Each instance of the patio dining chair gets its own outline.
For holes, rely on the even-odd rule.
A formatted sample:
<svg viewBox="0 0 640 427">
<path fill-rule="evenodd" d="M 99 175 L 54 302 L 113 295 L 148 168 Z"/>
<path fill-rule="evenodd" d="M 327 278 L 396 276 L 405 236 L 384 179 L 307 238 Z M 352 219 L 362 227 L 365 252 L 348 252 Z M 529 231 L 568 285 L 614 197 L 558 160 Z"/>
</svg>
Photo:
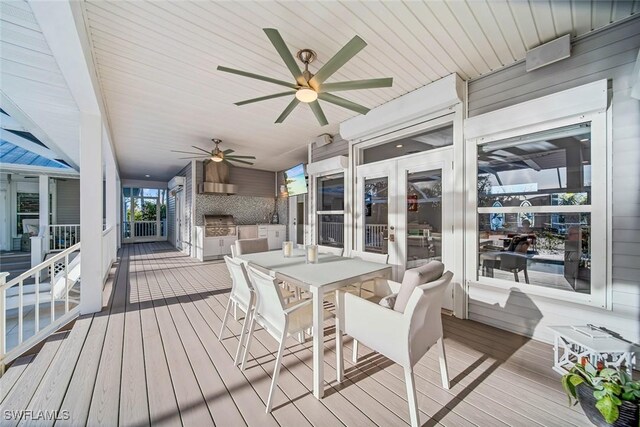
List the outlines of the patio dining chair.
<svg viewBox="0 0 640 427">
<path fill-rule="evenodd" d="M 285 304 L 282 294 L 282 290 L 275 279 L 257 270 L 249 264 L 248 273 L 257 296 L 256 304 L 252 317 L 246 344 L 243 356 L 241 370 L 245 368 L 247 356 L 250 351 L 251 342 L 256 323 L 260 326 L 279 342 L 279 347 L 276 358 L 274 371 L 266 406 L 266 413 L 272 412 L 273 398 L 277 383 L 287 337 L 294 337 L 312 325 L 312 309 L 311 300 L 297 301 L 291 304 Z M 332 314 L 325 310 L 324 315 L 325 319 L 331 318 Z"/>
<path fill-rule="evenodd" d="M 416 269 L 407 270 L 402 284 L 385 279 L 376 279 L 376 290 L 383 289 L 397 294 L 394 308 L 388 308 L 341 290 L 336 291 L 336 331 L 337 381 L 342 383 L 344 375 L 342 334 L 346 333 L 404 368 L 407 396 L 412 427 L 419 426 L 419 417 L 413 368 L 430 348 L 434 345 L 438 346 L 441 376 L 443 388 L 449 389 L 449 381 L 443 339 L 441 312 L 443 296 L 453 276 L 451 272 L 442 273 L 444 267 L 438 262 L 432 262 Z M 436 279 L 420 285 L 423 280 L 434 278 Z"/>
<path fill-rule="evenodd" d="M 238 365 L 239 357 L 243 345 L 246 328 L 249 324 L 256 298 L 254 290 L 247 273 L 244 263 L 236 259 L 225 256 L 224 259 L 232 280 L 232 286 L 222 323 L 221 329 L 219 335 L 219 341 L 223 340 L 223 336 L 230 312 L 231 306 L 234 305 L 234 312 L 238 308 L 245 312 L 245 315 L 240 336 L 238 345 L 234 359 L 234 365 Z"/>
<path fill-rule="evenodd" d="M 268 240 L 267 238 L 253 238 L 251 239 L 242 239 L 236 240 L 235 245 L 236 245 L 235 252 L 236 255 L 250 254 L 253 253 L 265 252 L 269 251 Z"/>
</svg>

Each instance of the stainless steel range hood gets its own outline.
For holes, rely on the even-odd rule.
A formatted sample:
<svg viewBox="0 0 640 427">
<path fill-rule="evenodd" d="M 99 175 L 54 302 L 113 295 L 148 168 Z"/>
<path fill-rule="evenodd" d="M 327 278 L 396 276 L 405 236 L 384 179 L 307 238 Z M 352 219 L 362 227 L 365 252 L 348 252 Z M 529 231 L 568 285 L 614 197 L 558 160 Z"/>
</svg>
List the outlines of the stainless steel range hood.
<svg viewBox="0 0 640 427">
<path fill-rule="evenodd" d="M 205 161 L 203 166 L 204 176 L 204 182 L 199 185 L 198 193 L 231 194 L 235 194 L 238 189 L 237 185 L 231 184 L 229 182 L 229 166 L 224 162 Z"/>
</svg>

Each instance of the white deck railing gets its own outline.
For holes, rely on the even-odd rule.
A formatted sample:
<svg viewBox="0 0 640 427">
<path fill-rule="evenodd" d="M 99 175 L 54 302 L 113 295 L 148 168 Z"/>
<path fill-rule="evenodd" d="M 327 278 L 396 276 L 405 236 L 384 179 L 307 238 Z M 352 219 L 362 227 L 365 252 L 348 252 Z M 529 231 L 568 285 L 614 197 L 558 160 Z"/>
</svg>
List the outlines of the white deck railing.
<svg viewBox="0 0 640 427">
<path fill-rule="evenodd" d="M 106 279 L 113 261 L 115 258 L 116 238 L 116 227 L 112 226 L 103 231 L 102 246 L 102 274 L 103 280 Z"/>
<path fill-rule="evenodd" d="M 141 239 L 150 238 L 159 238 L 166 237 L 166 220 L 154 221 L 122 221 L 122 239 L 133 239 L 137 238 Z"/>
<path fill-rule="evenodd" d="M 344 224 L 341 222 L 325 222 L 319 221 L 319 240 L 325 244 L 329 242 L 344 243 Z M 367 224 L 365 227 L 365 247 L 382 249 L 384 245 L 384 239 L 386 235 L 388 224 Z"/>
<path fill-rule="evenodd" d="M 80 242 L 80 224 L 58 224 L 54 225 L 50 225 L 48 233 L 50 241 L 49 251 L 58 251 L 66 249 Z"/>
<path fill-rule="evenodd" d="M 70 297 L 70 290 L 79 295 L 79 289 L 73 289 L 80 278 L 80 243 L 77 243 L 11 280 L 6 282 L 7 273 L 0 273 L 0 373 L 4 371 L 4 366 L 78 315 L 79 309 L 79 297 Z M 7 328 L 8 312 L 12 318 L 17 314 L 17 343 L 8 350 L 7 345 Z M 33 317 L 33 330 L 25 331 L 25 318 L 27 314 L 29 326 Z M 46 319 L 41 319 L 40 315 L 44 305 Z"/>
</svg>

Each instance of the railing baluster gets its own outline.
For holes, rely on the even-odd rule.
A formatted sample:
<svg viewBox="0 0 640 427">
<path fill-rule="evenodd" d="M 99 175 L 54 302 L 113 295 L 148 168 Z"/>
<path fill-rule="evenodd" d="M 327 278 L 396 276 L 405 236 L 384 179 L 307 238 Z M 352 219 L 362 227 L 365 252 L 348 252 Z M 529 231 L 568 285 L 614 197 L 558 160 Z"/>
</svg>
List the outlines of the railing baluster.
<svg viewBox="0 0 640 427">
<path fill-rule="evenodd" d="M 18 344 L 21 344 L 23 340 L 23 282 L 22 279 L 19 283 L 18 288 L 19 295 L 18 302 Z"/>
<path fill-rule="evenodd" d="M 65 263 L 64 261 L 65 269 L 65 312 L 66 314 L 69 310 L 69 302 L 68 275 L 69 271 L 68 270 L 69 258 L 68 254 L 66 255 L 65 256 Z"/>
<path fill-rule="evenodd" d="M 54 322 L 55 318 L 55 310 L 54 291 L 55 281 L 54 283 L 55 277 L 55 263 L 52 263 L 50 269 L 50 280 L 51 288 L 50 309 L 50 324 Z"/>
<path fill-rule="evenodd" d="M 35 317 L 34 330 L 36 334 L 40 329 L 39 325 L 40 317 L 39 319 L 40 303 L 40 274 L 38 271 L 35 276 L 35 311 L 34 315 Z"/>
<path fill-rule="evenodd" d="M 4 373 L 4 356 L 6 353 L 6 312 L 5 308 L 6 298 L 6 278 L 8 275 L 8 273 L 0 273 L 0 373 Z"/>
</svg>

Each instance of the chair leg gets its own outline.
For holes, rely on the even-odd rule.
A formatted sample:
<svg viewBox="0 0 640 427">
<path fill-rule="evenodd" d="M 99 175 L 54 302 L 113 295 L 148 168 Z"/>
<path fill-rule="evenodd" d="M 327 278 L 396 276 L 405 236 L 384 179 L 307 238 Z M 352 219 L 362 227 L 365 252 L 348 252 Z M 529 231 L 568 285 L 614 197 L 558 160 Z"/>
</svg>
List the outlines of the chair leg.
<svg viewBox="0 0 640 427">
<path fill-rule="evenodd" d="M 352 353 L 352 362 L 355 364 L 359 363 L 358 362 L 358 340 L 354 339 L 353 338 Z"/>
<path fill-rule="evenodd" d="M 439 353 L 439 359 L 440 369 L 442 381 L 442 385 L 444 389 L 449 389 L 450 387 L 447 364 L 446 359 L 446 355 L 442 336 L 437 342 Z"/>
<path fill-rule="evenodd" d="M 240 320 L 239 319 L 238 314 L 238 307 L 237 303 L 234 302 L 233 307 L 233 316 L 236 321 Z"/>
<path fill-rule="evenodd" d="M 270 389 L 266 407 L 266 413 L 270 413 L 272 408 L 273 401 L 273 397 L 276 390 L 279 373 L 281 366 L 282 358 L 285 346 L 287 334 L 286 328 L 281 338 L 280 342 L 273 375 Z"/>
<path fill-rule="evenodd" d="M 407 391 L 407 399 L 409 408 L 411 425 L 413 427 L 419 427 L 419 417 L 417 400 L 415 384 L 412 368 L 404 368 L 405 375 L 405 379 Z"/>
<path fill-rule="evenodd" d="M 246 328 L 251 324 L 252 311 L 250 306 L 246 313 L 243 321 L 242 328 L 237 349 L 234 359 L 234 366 L 238 365 L 242 347 L 243 347 Z"/>
<path fill-rule="evenodd" d="M 219 341 L 221 341 L 223 337 L 223 335 L 228 317 L 232 301 L 229 297 L 222 323 L 221 328 L 219 335 Z"/>
<path fill-rule="evenodd" d="M 515 282 L 519 282 L 518 272 L 517 269 L 514 269 L 513 271 Z"/>
<path fill-rule="evenodd" d="M 528 270 L 526 268 L 522 271 L 524 271 L 525 283 L 527 284 L 531 283 L 529 281 Z"/>
<path fill-rule="evenodd" d="M 247 356 L 249 352 L 255 326 L 256 322 L 255 317 L 255 312 L 252 316 L 248 333 L 246 345 L 244 349 L 243 357 L 242 359 L 241 370 L 245 370 Z"/>
</svg>

